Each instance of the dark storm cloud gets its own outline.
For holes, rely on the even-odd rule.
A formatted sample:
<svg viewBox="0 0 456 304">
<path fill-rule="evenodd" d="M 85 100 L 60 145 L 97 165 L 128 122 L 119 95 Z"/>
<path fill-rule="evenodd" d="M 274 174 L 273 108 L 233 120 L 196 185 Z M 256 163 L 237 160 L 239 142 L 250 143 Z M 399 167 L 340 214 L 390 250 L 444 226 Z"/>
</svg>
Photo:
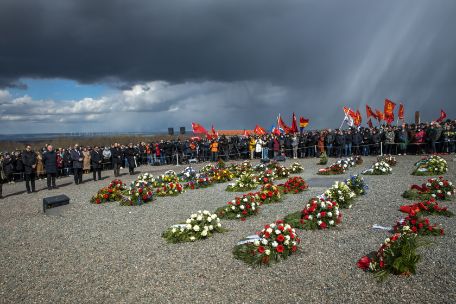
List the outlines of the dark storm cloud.
<svg viewBox="0 0 456 304">
<path fill-rule="evenodd" d="M 452 17 L 456 9 L 456 1 L 451 0 L 319 1 L 159 1 L 83 0 L 75 1 L 3 0 L 0 4 L 0 86 L 20 86 L 19 79 L 24 77 L 73 79 L 83 83 L 106 82 L 125 90 L 133 84 L 159 80 L 174 83 L 211 81 L 233 83 L 253 82 L 282 88 L 286 91 L 277 104 L 270 104 L 254 96 L 245 103 L 237 104 L 233 101 L 233 110 L 240 106 L 247 111 L 257 111 L 261 107 L 275 114 L 288 108 L 315 118 L 320 126 L 326 124 L 322 117 L 341 119 L 340 107 L 345 104 L 363 109 L 365 102 L 380 108 L 385 97 L 404 102 L 407 109 L 418 108 L 427 113 L 431 107 L 444 107 L 451 113 L 455 113 L 456 50 L 456 18 Z M 234 118 L 240 122 L 246 122 L 247 115 Z"/>
</svg>

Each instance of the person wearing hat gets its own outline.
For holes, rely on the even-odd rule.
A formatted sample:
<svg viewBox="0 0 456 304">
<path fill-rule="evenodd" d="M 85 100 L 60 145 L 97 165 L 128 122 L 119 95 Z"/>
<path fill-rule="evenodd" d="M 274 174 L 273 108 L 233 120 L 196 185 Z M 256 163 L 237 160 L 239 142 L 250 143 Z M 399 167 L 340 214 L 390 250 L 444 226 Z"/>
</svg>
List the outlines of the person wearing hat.
<svg viewBox="0 0 456 304">
<path fill-rule="evenodd" d="M 27 193 L 37 192 L 35 190 L 35 172 L 37 160 L 35 152 L 33 151 L 32 150 L 30 145 L 27 145 L 25 150 L 22 154 L 22 159 L 24 167 L 24 176 L 26 184 L 26 187 Z"/>
</svg>

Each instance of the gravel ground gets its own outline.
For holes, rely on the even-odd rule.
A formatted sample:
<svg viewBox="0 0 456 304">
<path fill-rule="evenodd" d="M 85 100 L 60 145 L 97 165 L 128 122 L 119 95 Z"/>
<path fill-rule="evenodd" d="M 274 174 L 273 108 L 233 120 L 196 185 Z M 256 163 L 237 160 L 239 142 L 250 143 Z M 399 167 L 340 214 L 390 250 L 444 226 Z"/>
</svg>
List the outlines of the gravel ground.
<svg viewBox="0 0 456 304">
<path fill-rule="evenodd" d="M 454 218 L 432 217 L 432 222 L 441 223 L 447 233 L 443 238 L 434 237 L 435 244 L 422 250 L 422 261 L 419 265 L 417 275 L 411 277 L 391 276 L 383 283 L 377 283 L 373 276 L 356 268 L 357 259 L 371 251 L 377 250 L 389 233 L 371 229 L 373 224 L 392 226 L 401 215 L 397 209 L 405 200 L 399 195 L 413 183 L 422 183 L 426 178 L 409 175 L 418 156 L 399 156 L 397 165 L 390 176 L 366 176 L 370 189 L 367 195 L 357 199 L 351 210 L 343 210 L 343 221 L 338 229 L 322 231 L 299 231 L 302 241 L 302 251 L 283 262 L 269 267 L 253 269 L 233 257 L 231 251 L 237 241 L 289 213 L 300 210 L 311 196 L 322 193 L 327 187 L 319 186 L 318 179 L 333 178 L 315 175 L 319 167 L 316 159 L 300 160 L 306 170 L 300 175 L 306 180 L 313 179 L 313 186 L 309 191 L 296 195 L 288 195 L 282 203 L 264 206 L 258 216 L 252 217 L 245 221 L 221 221 L 229 231 L 195 243 L 167 244 L 160 234 L 170 225 L 183 221 L 193 212 L 206 209 L 212 212 L 236 194 L 224 191 L 225 183 L 206 189 L 190 191 L 176 197 L 159 198 L 151 204 L 138 207 L 122 207 L 115 203 L 95 205 L 89 203 L 90 198 L 99 188 L 108 184 L 112 176 L 102 181 L 88 181 L 78 187 L 72 184 L 72 178 L 58 179 L 59 190 L 42 190 L 34 194 L 22 194 L 24 184 L 4 185 L 5 199 L 0 200 L 0 303 L 94 303 L 331 303 L 408 303 L 414 301 L 425 303 L 456 303 L 456 226 Z M 42 199 L 47 196 L 66 193 L 71 199 L 70 205 L 54 209 L 45 216 L 42 212 Z M 368 167 L 375 159 L 367 157 L 361 166 L 351 168 L 345 176 L 339 176 L 341 180 Z M 455 162 L 446 156 L 450 169 L 445 178 L 455 182 Z M 140 167 L 138 171 L 151 171 L 154 175 L 175 167 Z M 448 202 L 451 211 L 456 212 L 455 202 Z M 45 189 L 44 181 L 39 181 L 37 189 Z M 133 178 L 124 174 L 123 180 L 128 182 Z"/>
</svg>

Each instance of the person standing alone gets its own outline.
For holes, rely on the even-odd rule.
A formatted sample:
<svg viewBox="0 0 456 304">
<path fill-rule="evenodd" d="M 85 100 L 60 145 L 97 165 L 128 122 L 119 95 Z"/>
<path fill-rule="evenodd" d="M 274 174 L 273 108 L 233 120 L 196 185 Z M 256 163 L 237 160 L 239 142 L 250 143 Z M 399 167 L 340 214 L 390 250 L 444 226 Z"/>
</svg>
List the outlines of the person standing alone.
<svg viewBox="0 0 456 304">
<path fill-rule="evenodd" d="M 98 173 L 98 180 L 101 180 L 101 176 L 102 164 L 103 156 L 101 151 L 98 146 L 95 146 L 94 150 L 91 151 L 90 160 L 91 158 L 91 164 L 93 172 L 93 180 L 96 181 L 96 176 Z"/>
<path fill-rule="evenodd" d="M 57 165 L 57 155 L 55 151 L 54 150 L 52 145 L 48 145 L 46 153 L 43 154 L 43 159 L 45 170 L 47 174 L 47 184 L 48 190 L 55 189 L 57 189 L 56 183 Z"/>
<path fill-rule="evenodd" d="M 24 166 L 24 176 L 26 184 L 26 187 L 27 193 L 37 192 L 35 190 L 35 172 L 37 160 L 35 152 L 33 151 L 32 150 L 30 145 L 26 145 L 26 149 L 22 154 L 22 159 Z"/>
</svg>

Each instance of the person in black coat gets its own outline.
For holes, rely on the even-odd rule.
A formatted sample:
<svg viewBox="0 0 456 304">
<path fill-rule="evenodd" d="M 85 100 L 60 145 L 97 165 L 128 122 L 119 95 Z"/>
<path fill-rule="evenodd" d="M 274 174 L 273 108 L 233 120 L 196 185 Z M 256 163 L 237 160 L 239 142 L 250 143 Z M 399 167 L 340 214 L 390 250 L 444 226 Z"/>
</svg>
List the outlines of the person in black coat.
<svg viewBox="0 0 456 304">
<path fill-rule="evenodd" d="M 47 182 L 48 190 L 51 190 L 52 188 L 56 189 L 57 188 L 56 184 L 57 164 L 57 155 L 55 151 L 54 150 L 52 145 L 48 145 L 47 147 L 47 151 L 43 154 L 43 161 L 46 173 L 47 173 Z"/>
<path fill-rule="evenodd" d="M 70 155 L 73 162 L 73 171 L 75 184 L 77 185 L 82 183 L 82 177 L 83 159 L 83 155 L 79 148 L 78 144 L 77 143 L 71 151 L 70 150 Z"/>
<path fill-rule="evenodd" d="M 136 153 L 135 148 L 134 148 L 132 143 L 130 143 L 128 147 L 125 151 L 125 156 L 127 159 L 129 167 L 129 171 L 130 175 L 132 175 L 134 174 L 135 162 L 135 155 Z"/>
<path fill-rule="evenodd" d="M 340 158 L 342 155 L 342 150 L 345 144 L 345 138 L 341 130 L 336 130 L 335 141 L 334 139 L 335 151 L 335 156 Z"/>
<path fill-rule="evenodd" d="M 101 180 L 101 178 L 102 162 L 103 158 L 102 151 L 100 150 L 98 146 L 95 146 L 94 150 L 91 151 L 91 164 L 93 171 L 93 180 L 96 181 L 96 176 L 98 173 L 98 180 Z"/>
<path fill-rule="evenodd" d="M 114 172 L 114 176 L 117 177 L 120 175 L 120 168 L 122 164 L 122 152 L 120 148 L 118 143 L 115 143 L 113 148 L 111 148 L 111 155 L 113 168 Z"/>
<path fill-rule="evenodd" d="M 32 150 L 30 145 L 26 145 L 26 149 L 22 154 L 22 160 L 24 167 L 24 176 L 26 183 L 26 189 L 28 193 L 35 192 L 35 172 L 37 160 L 36 157 L 36 153 Z"/>
</svg>

